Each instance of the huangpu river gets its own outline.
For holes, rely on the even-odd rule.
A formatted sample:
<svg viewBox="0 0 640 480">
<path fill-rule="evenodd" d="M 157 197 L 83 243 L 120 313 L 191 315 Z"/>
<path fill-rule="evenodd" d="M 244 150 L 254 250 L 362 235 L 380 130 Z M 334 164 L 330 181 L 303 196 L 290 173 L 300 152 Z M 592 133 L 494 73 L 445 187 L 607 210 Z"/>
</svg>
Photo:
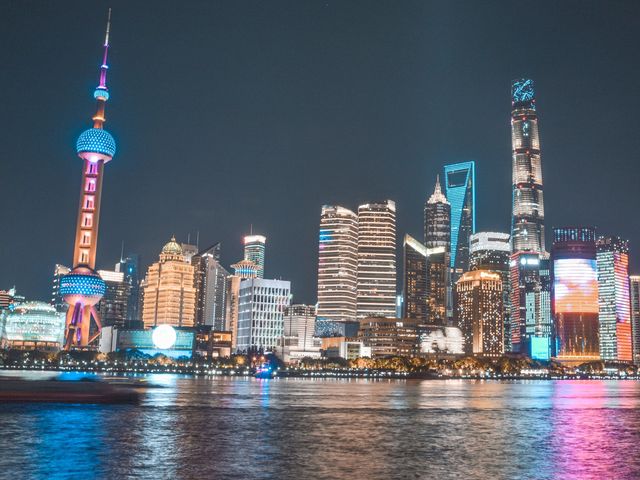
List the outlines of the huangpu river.
<svg viewBox="0 0 640 480">
<path fill-rule="evenodd" d="M 640 381 L 511 381 L 437 380 L 312 380 L 308 379 L 198 378 L 162 375 L 149 378 L 165 388 L 147 389 L 141 405 L 0 404 L 0 478 L 19 479 L 228 479 L 454 479 L 640 479 Z"/>
</svg>

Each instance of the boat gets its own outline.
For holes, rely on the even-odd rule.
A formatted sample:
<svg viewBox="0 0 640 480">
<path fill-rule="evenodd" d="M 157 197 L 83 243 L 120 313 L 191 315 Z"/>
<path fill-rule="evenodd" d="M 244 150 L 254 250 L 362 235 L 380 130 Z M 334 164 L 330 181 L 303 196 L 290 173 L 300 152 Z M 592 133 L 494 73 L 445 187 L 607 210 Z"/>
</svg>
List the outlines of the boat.
<svg viewBox="0 0 640 480">
<path fill-rule="evenodd" d="M 137 403 L 141 397 L 141 393 L 135 389 L 92 379 L 83 379 L 75 381 L 64 381 L 56 379 L 34 380 L 26 380 L 22 378 L 1 378 L 0 383 L 0 403 L 83 403 L 87 404 L 98 403 Z"/>
</svg>

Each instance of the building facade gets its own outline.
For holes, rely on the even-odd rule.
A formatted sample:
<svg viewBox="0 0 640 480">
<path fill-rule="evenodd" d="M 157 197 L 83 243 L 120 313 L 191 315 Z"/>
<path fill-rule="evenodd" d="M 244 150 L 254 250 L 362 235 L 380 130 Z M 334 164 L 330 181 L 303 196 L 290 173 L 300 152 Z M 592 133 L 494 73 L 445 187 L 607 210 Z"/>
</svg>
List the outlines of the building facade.
<svg viewBox="0 0 640 480">
<path fill-rule="evenodd" d="M 469 270 L 469 245 L 470 237 L 475 231 L 475 161 L 469 161 L 455 164 L 445 165 L 444 169 L 445 187 L 445 194 L 451 208 L 450 265 L 452 269 L 452 279 L 454 283 L 461 274 Z"/>
<path fill-rule="evenodd" d="M 545 252 L 544 210 L 542 172 L 535 93 L 533 81 L 529 79 L 513 80 L 511 92 L 512 102 L 511 123 L 512 145 L 512 229 L 511 234 L 514 253 L 520 251 Z"/>
<path fill-rule="evenodd" d="M 317 298 L 317 313 L 319 317 L 325 318 L 336 321 L 355 321 L 357 311 L 358 227 L 358 216 L 352 211 L 340 206 L 326 206 L 322 206 L 319 234 L 318 285 Z"/>
<path fill-rule="evenodd" d="M 4 327 L 1 331 L 0 343 L 9 348 L 23 350 L 31 350 L 35 349 L 53 351 L 60 350 L 64 344 L 65 322 L 65 313 L 57 311 L 54 306 L 41 302 L 25 302 L 15 306 L 12 310 L 4 313 L 5 320 Z"/>
<path fill-rule="evenodd" d="M 600 359 L 598 285 L 596 258 L 596 235 L 594 227 L 566 227 L 562 228 L 554 228 L 554 239 L 552 249 L 553 274 L 552 305 L 556 338 L 556 357 L 559 361 L 572 362 L 582 362 Z"/>
<path fill-rule="evenodd" d="M 223 331 L 225 327 L 226 301 L 227 291 L 227 280 L 230 274 L 220 263 L 220 244 L 218 243 L 199 252 L 191 258 L 191 263 L 194 267 L 196 295 L 196 325 L 201 326 L 208 326 L 217 331 Z"/>
<path fill-rule="evenodd" d="M 52 285 L 52 296 L 50 304 L 59 312 L 66 312 L 69 307 L 69 305 L 64 301 L 63 296 L 60 291 L 60 282 L 62 278 L 70 272 L 69 268 L 65 266 L 60 264 L 56 264 L 55 266 Z"/>
<path fill-rule="evenodd" d="M 396 309 L 396 209 L 395 202 L 388 200 L 380 202 L 360 205 L 358 209 L 358 255 L 357 284 L 357 314 L 358 318 L 373 316 L 395 317 Z"/>
<path fill-rule="evenodd" d="M 463 335 L 465 353 L 469 355 L 494 356 L 499 356 L 504 353 L 503 332 L 503 297 L 502 293 L 503 281 L 500 273 L 484 270 L 477 270 L 464 273 L 456 283 L 457 304 L 456 305 L 458 325 Z"/>
<path fill-rule="evenodd" d="M 244 259 L 253 262 L 257 267 L 257 278 L 264 278 L 265 257 L 266 243 L 266 237 L 261 235 L 249 235 L 244 237 Z"/>
<path fill-rule="evenodd" d="M 617 237 L 599 237 L 596 243 L 597 253 L 597 271 L 598 287 L 600 356 L 602 360 L 629 362 L 633 361 L 631 314 L 629 276 L 629 250 L 628 241 Z"/>
<path fill-rule="evenodd" d="M 128 326 L 132 328 L 139 326 L 141 321 L 140 308 L 141 301 L 140 288 L 140 277 L 139 268 L 140 262 L 139 255 L 134 253 L 130 253 L 116 264 L 115 271 L 120 272 L 124 274 L 124 280 L 129 286 L 129 296 L 127 302 L 127 310 L 126 321 Z"/>
<path fill-rule="evenodd" d="M 506 233 L 496 232 L 480 232 L 470 236 L 470 270 L 489 270 L 500 274 L 503 285 L 503 319 L 504 349 L 506 353 L 511 351 L 510 297 L 510 260 L 511 252 L 510 235 Z"/>
<path fill-rule="evenodd" d="M 428 317 L 427 302 L 427 249 L 423 244 L 411 236 L 406 234 L 404 238 L 403 247 L 403 289 L 402 318 L 407 318 L 418 319 L 425 323 Z"/>
<path fill-rule="evenodd" d="M 130 285 L 125 279 L 124 273 L 116 271 L 99 270 L 98 273 L 105 282 L 106 288 L 105 293 L 96 307 L 101 319 L 103 326 L 116 326 L 120 328 L 125 328 L 127 321 L 128 305 L 130 289 Z"/>
<path fill-rule="evenodd" d="M 273 350 L 277 345 L 284 332 L 284 312 L 290 301 L 290 282 L 281 280 L 271 280 L 256 278 L 241 280 L 239 288 L 239 305 L 237 335 L 237 351 L 245 352 L 252 348 L 267 350 Z"/>
<path fill-rule="evenodd" d="M 632 332 L 632 342 L 633 358 L 636 365 L 640 364 L 640 275 L 632 275 L 629 277 L 630 291 L 631 314 Z"/>
<path fill-rule="evenodd" d="M 176 327 L 193 327 L 195 323 L 195 314 L 196 292 L 194 285 L 194 267 L 186 261 L 181 245 L 173 237 L 163 248 L 158 261 L 150 266 L 144 281 L 142 318 L 145 328 L 166 324 Z"/>
<path fill-rule="evenodd" d="M 240 285 L 243 279 L 257 278 L 257 267 L 251 260 L 243 260 L 230 266 L 234 269 L 234 274 L 227 277 L 226 283 L 227 287 L 225 315 L 225 326 L 224 330 L 230 331 L 232 336 L 232 350 L 235 351 L 237 347 L 238 335 L 238 325 L 239 315 Z"/>
<path fill-rule="evenodd" d="M 413 356 L 417 354 L 419 348 L 417 327 L 419 322 L 415 319 L 407 319 L 376 317 L 369 317 L 361 319 L 357 339 L 371 349 L 371 358 L 379 358 L 397 356 Z"/>
</svg>

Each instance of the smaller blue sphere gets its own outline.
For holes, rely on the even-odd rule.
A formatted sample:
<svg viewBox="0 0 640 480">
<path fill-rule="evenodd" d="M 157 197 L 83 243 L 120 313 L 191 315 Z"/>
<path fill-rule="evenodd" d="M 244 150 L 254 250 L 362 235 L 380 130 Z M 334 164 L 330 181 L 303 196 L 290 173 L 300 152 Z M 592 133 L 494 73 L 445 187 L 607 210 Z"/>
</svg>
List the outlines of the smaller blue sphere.
<svg viewBox="0 0 640 480">
<path fill-rule="evenodd" d="M 110 98 L 109 92 L 105 89 L 101 88 L 99 88 L 94 91 L 94 98 L 97 99 L 102 99 L 106 101 Z"/>
<path fill-rule="evenodd" d="M 103 129 L 92 128 L 82 132 L 77 141 L 76 146 L 76 150 L 78 154 L 85 152 L 97 153 L 111 157 L 115 156 L 116 148 L 116 144 L 112 135 Z"/>
</svg>

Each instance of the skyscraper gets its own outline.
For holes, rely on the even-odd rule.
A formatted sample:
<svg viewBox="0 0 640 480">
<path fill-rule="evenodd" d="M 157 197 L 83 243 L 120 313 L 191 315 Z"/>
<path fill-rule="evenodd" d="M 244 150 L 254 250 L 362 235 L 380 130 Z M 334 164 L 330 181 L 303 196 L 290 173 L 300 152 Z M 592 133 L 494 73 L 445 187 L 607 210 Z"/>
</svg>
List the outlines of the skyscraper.
<svg viewBox="0 0 640 480">
<path fill-rule="evenodd" d="M 545 253 L 543 185 L 535 94 L 533 81 L 529 79 L 519 79 L 513 81 L 511 90 L 512 102 L 511 124 L 512 144 L 512 236 L 513 252 L 526 251 Z"/>
<path fill-rule="evenodd" d="M 129 295 L 130 285 L 126 282 L 124 273 L 116 271 L 99 270 L 98 273 L 105 282 L 106 288 L 104 295 L 95 307 L 100 315 L 103 326 L 115 326 L 123 328 L 127 322 L 127 318 Z"/>
<path fill-rule="evenodd" d="M 596 261 L 596 248 L 595 227 L 565 227 L 563 228 L 554 228 L 554 240 L 552 250 L 552 259 L 553 263 L 552 274 L 553 280 L 552 301 L 558 360 L 569 362 L 581 362 L 599 359 L 598 288 Z"/>
<path fill-rule="evenodd" d="M 69 307 L 67 303 L 65 302 L 61 293 L 60 292 L 60 282 L 63 277 L 70 272 L 69 268 L 65 266 L 60 264 L 55 265 L 53 280 L 52 285 L 52 296 L 50 304 L 59 312 L 66 312 Z"/>
<path fill-rule="evenodd" d="M 456 305 L 458 325 L 463 334 L 465 341 L 465 353 L 486 356 L 500 356 L 504 353 L 503 336 L 503 297 L 502 292 L 503 280 L 500 273 L 482 270 L 477 270 L 464 273 L 456 283 L 456 291 L 458 300 Z"/>
<path fill-rule="evenodd" d="M 510 289 L 510 253 L 511 249 L 510 240 L 510 235 L 506 233 L 494 232 L 480 232 L 470 236 L 470 270 L 486 270 L 493 271 L 501 275 L 502 281 L 503 307 L 503 326 L 505 351 L 511 351 L 510 316 L 510 299 L 509 295 Z"/>
<path fill-rule="evenodd" d="M 106 81 L 111 9 L 109 11 L 99 83 L 93 94 L 97 102 L 96 112 L 93 117 L 93 127 L 81 133 L 76 143 L 76 152 L 83 161 L 81 192 L 76 227 L 73 270 L 60 280 L 60 292 L 70 307 L 67 313 L 65 331 L 65 349 L 73 346 L 86 347 L 99 336 L 100 324 L 97 312 L 94 307 L 105 292 L 105 284 L 95 271 L 99 219 L 104 165 L 114 157 L 116 149 L 115 139 L 103 127 L 105 120 L 105 107 L 109 96 Z M 95 319 L 95 328 L 91 328 L 91 317 Z"/>
<path fill-rule="evenodd" d="M 352 321 L 356 320 L 357 302 L 358 232 L 358 219 L 355 213 L 343 207 L 326 205 L 322 207 L 319 234 L 318 286 L 317 299 L 317 316 L 337 321 Z"/>
<path fill-rule="evenodd" d="M 640 275 L 632 275 L 629 277 L 630 289 L 632 334 L 633 357 L 635 365 L 640 364 Z"/>
<path fill-rule="evenodd" d="M 451 240 L 451 207 L 444 194 L 442 193 L 438 175 L 434 192 L 425 203 L 424 212 L 424 224 L 425 246 L 427 250 L 427 313 L 429 324 L 444 325 L 447 319 L 452 317 L 450 253 Z"/>
<path fill-rule="evenodd" d="M 283 334 L 284 326 L 284 312 L 290 301 L 290 281 L 272 280 L 256 278 L 251 278 L 240 281 L 237 336 L 237 351 L 246 351 L 252 348 L 260 348 L 266 350 L 271 350 L 276 347 L 278 341 Z"/>
<path fill-rule="evenodd" d="M 388 200 L 380 202 L 360 205 L 358 209 L 358 245 L 357 296 L 357 314 L 358 318 L 373 316 L 395 317 L 396 305 L 396 209 L 395 202 Z"/>
<path fill-rule="evenodd" d="M 228 276 L 226 282 L 227 286 L 224 330 L 230 331 L 232 335 L 232 351 L 235 351 L 237 347 L 238 335 L 239 303 L 240 287 L 242 280 L 250 278 L 257 278 L 257 267 L 251 260 L 243 260 L 230 266 L 234 269 L 234 274 Z"/>
<path fill-rule="evenodd" d="M 129 297 L 127 301 L 127 312 L 126 321 L 127 325 L 133 328 L 138 326 L 141 321 L 139 308 L 141 301 L 140 295 L 139 258 L 139 254 L 131 253 L 121 259 L 115 266 L 115 271 L 120 272 L 124 274 L 124 280 L 129 286 Z"/>
<path fill-rule="evenodd" d="M 599 317 L 600 357 L 604 360 L 631 362 L 633 357 L 632 350 L 631 308 L 630 303 L 628 241 L 617 237 L 600 237 L 597 241 L 597 275 L 598 281 Z"/>
<path fill-rule="evenodd" d="M 402 318 L 409 318 L 416 319 L 426 322 L 428 317 L 427 310 L 427 249 L 423 244 L 411 236 L 406 234 L 404 238 L 403 247 L 403 295 Z"/>
<path fill-rule="evenodd" d="M 453 270 L 453 282 L 464 272 L 469 270 L 469 243 L 470 237 L 475 231 L 475 161 L 456 163 L 444 166 L 445 188 L 446 197 L 451 207 L 451 244 L 450 265 Z"/>
<path fill-rule="evenodd" d="M 258 267 L 257 274 L 257 278 L 264 278 L 265 254 L 266 237 L 261 235 L 249 235 L 244 237 L 244 259 L 252 261 Z"/>
<path fill-rule="evenodd" d="M 196 294 L 194 284 L 194 267 L 186 261 L 181 245 L 173 238 L 164 246 L 158 261 L 150 266 L 144 281 L 144 291 L 142 319 L 146 328 L 164 324 L 182 327 L 193 327 L 195 322 L 195 310 Z"/>
<path fill-rule="evenodd" d="M 209 326 L 216 330 L 225 330 L 225 315 L 227 288 L 227 278 L 230 273 L 220 264 L 220 243 L 217 243 L 199 252 L 191 258 L 191 262 L 194 267 L 196 294 L 196 324 Z"/>
</svg>

